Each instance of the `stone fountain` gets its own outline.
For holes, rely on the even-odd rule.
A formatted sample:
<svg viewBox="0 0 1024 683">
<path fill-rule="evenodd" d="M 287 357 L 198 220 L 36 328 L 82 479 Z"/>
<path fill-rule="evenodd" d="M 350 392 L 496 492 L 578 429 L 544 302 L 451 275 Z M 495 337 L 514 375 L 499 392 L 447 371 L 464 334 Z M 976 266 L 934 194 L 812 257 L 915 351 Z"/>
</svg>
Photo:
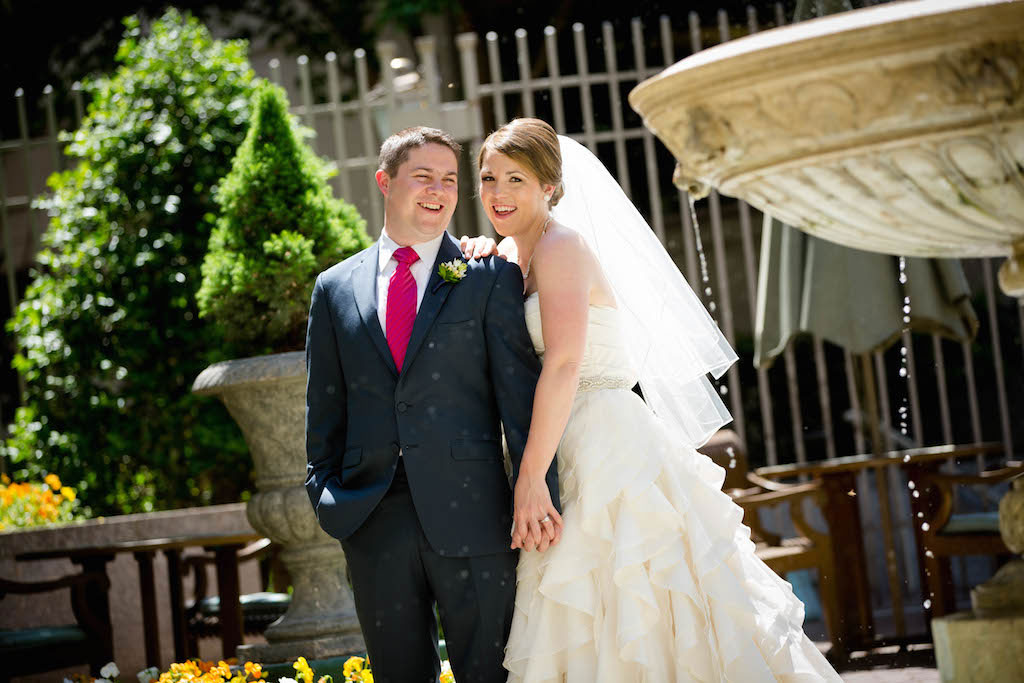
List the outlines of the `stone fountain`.
<svg viewBox="0 0 1024 683">
<path fill-rule="evenodd" d="M 855 248 L 902 256 L 945 257 L 1007 257 L 998 274 L 1004 293 L 1024 298 L 1024 0 L 911 0 L 843 13 L 755 34 L 696 53 L 635 87 L 629 102 L 677 159 L 675 184 L 699 198 L 714 187 L 808 233 Z M 976 611 L 933 620 L 937 658 L 944 681 L 1024 681 L 1024 560 L 1017 560 L 971 594 Z M 1024 484 L 1019 479 L 1000 505 L 1000 527 L 1008 547 L 1019 554 L 1024 548 Z"/>
<path fill-rule="evenodd" d="M 629 101 L 678 160 L 675 183 L 700 198 L 713 186 L 811 234 L 855 248 L 903 256 L 946 257 L 1009 256 L 1000 271 L 1000 284 L 1009 295 L 1024 296 L 1024 3 L 1014 0 L 914 0 L 844 13 L 759 33 L 699 52 L 635 87 Z"/>
</svg>

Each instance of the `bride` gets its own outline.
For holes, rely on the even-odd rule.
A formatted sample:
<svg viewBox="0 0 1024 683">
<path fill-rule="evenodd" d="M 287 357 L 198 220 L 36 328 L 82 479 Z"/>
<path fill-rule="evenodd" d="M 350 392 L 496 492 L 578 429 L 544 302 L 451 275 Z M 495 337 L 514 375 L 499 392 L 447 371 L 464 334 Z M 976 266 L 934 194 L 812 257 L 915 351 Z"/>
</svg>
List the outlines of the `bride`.
<svg viewBox="0 0 1024 683">
<path fill-rule="evenodd" d="M 515 611 L 504 662 L 512 681 L 624 682 L 717 681 L 836 681 L 840 679 L 802 630 L 803 606 L 786 583 L 756 557 L 742 513 L 721 490 L 725 472 L 695 450 L 731 418 L 706 375 L 720 376 L 737 358 L 658 240 L 601 163 L 585 148 L 536 119 L 517 119 L 491 134 L 480 149 L 480 200 L 497 233 L 504 237 L 498 253 L 519 263 L 524 275 L 526 323 L 543 368 L 536 390 L 530 431 L 514 492 L 515 506 L 512 548 L 523 548 L 518 566 Z M 557 452 L 562 515 L 553 506 L 543 476 Z M 466 253 L 485 251 L 494 243 L 479 239 L 464 245 Z M 639 382 L 643 398 L 630 390 Z"/>
</svg>

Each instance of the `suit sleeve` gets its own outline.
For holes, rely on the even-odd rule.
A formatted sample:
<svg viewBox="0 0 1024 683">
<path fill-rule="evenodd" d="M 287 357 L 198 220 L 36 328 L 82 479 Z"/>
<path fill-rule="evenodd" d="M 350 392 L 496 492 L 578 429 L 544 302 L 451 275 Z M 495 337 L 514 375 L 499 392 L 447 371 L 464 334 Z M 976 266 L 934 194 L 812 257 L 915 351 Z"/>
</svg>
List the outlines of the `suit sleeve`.
<svg viewBox="0 0 1024 683">
<path fill-rule="evenodd" d="M 307 372 L 305 433 L 306 437 L 307 471 L 305 486 L 314 509 L 318 510 L 320 499 L 328 481 L 339 476 L 346 437 L 347 421 L 347 392 L 327 296 L 322 283 L 322 276 L 318 276 L 313 290 L 308 321 L 306 344 L 306 360 Z"/>
<path fill-rule="evenodd" d="M 541 368 L 526 326 L 522 293 L 524 283 L 518 265 L 499 262 L 499 270 L 489 296 L 485 311 L 484 330 L 490 366 L 490 373 L 510 455 L 514 482 L 517 478 L 531 420 L 534 395 Z M 557 461 L 553 459 L 546 478 L 554 505 L 561 511 L 557 475 Z"/>
</svg>

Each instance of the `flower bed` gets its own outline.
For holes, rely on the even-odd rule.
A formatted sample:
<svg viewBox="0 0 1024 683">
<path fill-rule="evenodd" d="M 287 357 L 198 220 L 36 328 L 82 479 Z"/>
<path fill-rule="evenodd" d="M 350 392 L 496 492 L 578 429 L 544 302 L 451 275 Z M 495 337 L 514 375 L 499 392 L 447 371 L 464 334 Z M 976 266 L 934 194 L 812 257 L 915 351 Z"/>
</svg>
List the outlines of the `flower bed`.
<svg viewBox="0 0 1024 683">
<path fill-rule="evenodd" d="M 75 513 L 78 506 L 77 495 L 75 489 L 63 485 L 59 477 L 52 473 L 47 475 L 43 483 L 14 482 L 6 475 L 0 475 L 0 531 L 11 529 L 41 526 L 50 524 L 70 522 L 78 518 Z"/>
<path fill-rule="evenodd" d="M 269 683 L 262 663 L 245 662 L 240 666 L 234 658 L 226 661 L 206 662 L 196 659 L 171 664 L 167 671 L 161 672 L 154 666 L 137 673 L 138 683 Z M 304 657 L 300 657 L 291 665 L 295 671 L 295 678 L 279 677 L 276 683 L 315 683 L 333 683 L 333 677 L 329 674 L 317 677 L 312 667 Z M 345 683 L 375 683 L 367 658 L 354 656 L 345 661 L 343 673 Z M 64 683 L 122 683 L 120 671 L 113 661 L 102 667 L 100 679 L 78 674 L 72 679 L 64 679 Z M 448 661 L 443 661 L 438 683 L 456 683 Z"/>
</svg>

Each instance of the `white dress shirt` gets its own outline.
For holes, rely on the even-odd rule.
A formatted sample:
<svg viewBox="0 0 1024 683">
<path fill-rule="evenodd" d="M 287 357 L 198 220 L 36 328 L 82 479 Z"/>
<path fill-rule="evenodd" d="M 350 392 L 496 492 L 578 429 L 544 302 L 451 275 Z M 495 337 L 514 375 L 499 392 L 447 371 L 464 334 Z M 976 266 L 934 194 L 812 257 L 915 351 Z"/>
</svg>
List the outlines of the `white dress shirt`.
<svg viewBox="0 0 1024 683">
<path fill-rule="evenodd" d="M 390 279 L 399 263 L 391 256 L 400 246 L 389 237 L 383 229 L 379 240 L 379 251 L 377 285 L 377 311 L 380 325 L 386 336 L 386 318 L 387 296 Z M 416 306 L 417 313 L 423 299 L 442 240 L 446 236 L 443 232 L 435 238 L 429 241 L 413 245 L 412 248 L 420 258 L 410 266 L 410 272 L 415 280 L 417 293 Z"/>
</svg>

